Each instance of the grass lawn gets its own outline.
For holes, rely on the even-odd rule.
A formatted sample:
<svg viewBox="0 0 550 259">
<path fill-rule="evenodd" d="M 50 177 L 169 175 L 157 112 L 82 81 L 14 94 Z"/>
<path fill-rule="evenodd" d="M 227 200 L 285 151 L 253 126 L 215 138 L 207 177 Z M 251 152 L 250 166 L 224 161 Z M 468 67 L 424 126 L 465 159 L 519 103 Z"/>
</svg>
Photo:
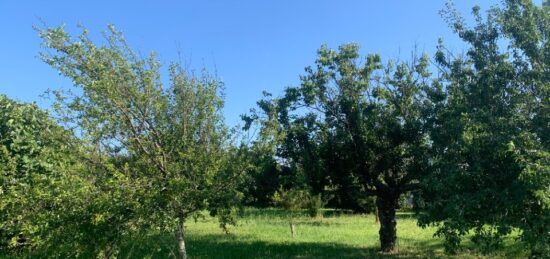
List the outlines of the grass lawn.
<svg viewBox="0 0 550 259">
<path fill-rule="evenodd" d="M 275 209 L 261 209 L 247 208 L 237 227 L 232 227 L 229 235 L 222 233 L 215 218 L 206 217 L 197 221 L 190 220 L 187 224 L 187 244 L 189 258 L 525 258 L 526 254 L 519 243 L 515 242 L 514 238 L 507 238 L 504 249 L 488 256 L 484 256 L 477 252 L 469 241 L 465 240 L 465 249 L 459 254 L 455 256 L 448 256 L 443 253 L 442 240 L 433 237 L 434 229 L 422 229 L 416 225 L 416 221 L 412 215 L 407 213 L 398 213 L 398 242 L 399 254 L 384 254 L 378 253 L 378 225 L 372 215 L 339 215 L 332 211 L 325 211 L 322 218 L 313 219 L 303 215 L 296 220 L 296 236 L 292 239 L 287 219 L 283 211 Z M 173 236 L 151 234 L 125 247 L 119 256 L 123 258 L 162 258 L 171 253 L 176 253 Z"/>
</svg>

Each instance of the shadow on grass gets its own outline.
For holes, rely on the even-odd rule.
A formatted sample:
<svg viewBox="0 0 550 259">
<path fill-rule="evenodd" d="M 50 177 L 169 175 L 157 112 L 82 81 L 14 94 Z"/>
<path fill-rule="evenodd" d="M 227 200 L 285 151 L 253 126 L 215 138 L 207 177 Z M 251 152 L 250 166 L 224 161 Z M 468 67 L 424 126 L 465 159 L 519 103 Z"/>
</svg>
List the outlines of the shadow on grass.
<svg viewBox="0 0 550 259">
<path fill-rule="evenodd" d="M 186 242 L 188 254 L 190 258 L 402 258 L 406 259 L 411 258 L 437 258 L 441 257 L 429 250 L 438 246 L 434 243 L 417 242 L 418 246 L 424 249 L 418 250 L 412 248 L 402 249 L 398 254 L 388 254 L 380 253 L 377 247 L 357 247 L 334 243 L 315 243 L 301 242 L 271 243 L 263 241 L 254 241 L 245 237 L 219 234 L 219 235 L 209 234 L 211 235 L 190 236 Z M 133 243 L 132 247 L 125 247 L 118 258 L 175 258 L 175 245 L 171 245 L 174 241 L 170 236 L 162 235 L 152 235 Z M 163 247 L 156 247 L 152 244 L 163 244 Z"/>
<path fill-rule="evenodd" d="M 443 239 L 439 238 L 434 238 L 426 240 L 420 240 L 412 238 L 405 238 L 399 237 L 398 240 L 399 247 L 401 247 L 400 252 L 406 256 L 403 258 L 408 258 L 413 255 L 418 256 L 414 258 L 527 258 L 528 254 L 524 244 L 518 241 L 513 237 L 507 236 L 509 237 L 504 237 L 505 245 L 491 252 L 485 254 L 466 237 L 463 238 L 457 255 L 452 256 L 444 253 Z"/>
<path fill-rule="evenodd" d="M 361 248 L 345 246 L 338 244 L 306 243 L 293 242 L 285 243 L 270 243 L 263 241 L 244 240 L 228 238 L 221 235 L 210 235 L 192 239 L 189 242 L 189 252 L 191 257 L 200 258 L 362 258 L 369 257 L 367 251 Z"/>
</svg>

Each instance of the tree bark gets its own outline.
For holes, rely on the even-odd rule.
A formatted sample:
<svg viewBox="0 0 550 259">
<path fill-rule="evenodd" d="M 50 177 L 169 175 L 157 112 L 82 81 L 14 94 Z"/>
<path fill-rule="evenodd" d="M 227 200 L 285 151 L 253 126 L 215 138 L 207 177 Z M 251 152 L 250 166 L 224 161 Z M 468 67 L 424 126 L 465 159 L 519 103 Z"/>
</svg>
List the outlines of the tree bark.
<svg viewBox="0 0 550 259">
<path fill-rule="evenodd" d="M 291 222 L 289 223 L 291 232 L 291 237 L 294 238 L 295 236 L 295 226 L 293 222 Z"/>
<path fill-rule="evenodd" d="M 185 233 L 184 224 L 185 220 L 182 218 L 180 218 L 178 224 L 176 234 L 177 243 L 178 247 L 179 259 L 187 259 L 187 255 L 186 250 L 184 238 L 185 237 Z"/>
<path fill-rule="evenodd" d="M 396 211 L 398 204 L 398 199 L 399 195 L 385 195 L 381 196 L 377 196 L 376 202 L 380 224 L 379 236 L 380 240 L 381 247 L 381 251 L 386 252 L 394 252 L 396 248 L 396 243 L 397 239 L 396 232 Z"/>
<path fill-rule="evenodd" d="M 108 245 L 105 251 L 104 250 L 103 258 L 105 259 L 109 259 L 111 256 L 111 252 L 113 247 L 112 245 Z"/>
</svg>

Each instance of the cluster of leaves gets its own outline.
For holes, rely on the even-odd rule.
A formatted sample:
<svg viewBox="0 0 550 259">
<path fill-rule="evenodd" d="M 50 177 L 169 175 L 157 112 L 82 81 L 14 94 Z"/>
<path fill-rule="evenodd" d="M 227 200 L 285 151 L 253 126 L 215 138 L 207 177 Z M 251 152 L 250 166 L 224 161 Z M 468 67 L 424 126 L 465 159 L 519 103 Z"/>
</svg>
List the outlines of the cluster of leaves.
<svg viewBox="0 0 550 259">
<path fill-rule="evenodd" d="M 34 104 L 21 104 L 11 100 L 4 96 L 0 96 L 0 250 L 4 253 L 30 253 L 48 250 L 54 257 L 71 250 L 73 256 L 85 253 L 86 247 L 77 248 L 81 237 L 86 235 L 86 224 L 91 223 L 91 216 L 88 212 L 90 201 L 94 199 L 94 187 L 75 155 L 79 150 L 78 142 L 71 133 L 62 128 Z M 63 248 L 66 245 L 72 249 Z"/>
<path fill-rule="evenodd" d="M 299 211 L 304 208 L 309 197 L 309 193 L 305 190 L 299 189 L 290 189 L 286 190 L 281 188 L 273 195 L 272 199 L 275 204 L 292 213 L 295 213 Z"/>
<path fill-rule="evenodd" d="M 430 137 L 433 143 L 429 177 L 424 178 L 422 196 L 425 203 L 425 210 L 420 219 L 421 226 L 432 223 L 441 226 L 436 234 L 445 237 L 447 251 L 454 252 L 458 249 L 461 238 L 470 231 L 474 232 L 473 241 L 480 244 L 484 251 L 489 252 L 501 244 L 501 237 L 510 233 L 514 227 L 521 229 L 523 239 L 530 245 L 534 256 L 549 254 L 549 213 L 547 200 L 549 181 L 548 161 L 549 106 L 550 77 L 549 63 L 550 45 L 548 41 L 550 17 L 548 7 L 539 7 L 528 1 L 508 0 L 503 8 L 492 9 L 484 21 L 477 7 L 472 10 L 477 23 L 475 27 L 469 28 L 451 7 L 443 14 L 461 38 L 471 46 L 465 56 L 455 57 L 440 44 L 436 57 L 436 64 L 441 74 L 439 81 L 445 85 L 445 91 L 431 99 Z M 502 45 L 508 46 L 506 50 L 502 50 Z"/>
<path fill-rule="evenodd" d="M 322 208 L 326 205 L 329 199 L 328 199 L 320 194 L 314 195 L 309 190 L 295 188 L 285 189 L 281 186 L 273 195 L 271 199 L 274 205 L 281 207 L 291 213 L 291 218 L 296 213 L 300 211 L 305 209 L 310 217 L 314 218 L 319 216 Z"/>
</svg>

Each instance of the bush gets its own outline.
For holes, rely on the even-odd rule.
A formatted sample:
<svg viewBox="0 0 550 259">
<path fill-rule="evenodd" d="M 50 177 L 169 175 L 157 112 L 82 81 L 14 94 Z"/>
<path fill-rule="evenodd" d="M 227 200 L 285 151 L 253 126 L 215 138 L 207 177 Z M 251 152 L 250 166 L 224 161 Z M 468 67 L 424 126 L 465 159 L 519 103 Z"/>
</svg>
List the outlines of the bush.
<svg viewBox="0 0 550 259">
<path fill-rule="evenodd" d="M 323 199 L 321 194 L 316 195 L 308 194 L 307 201 L 306 199 L 305 205 L 308 215 L 313 218 L 318 217 L 320 213 L 320 211 L 327 203 L 327 201 Z"/>
</svg>

